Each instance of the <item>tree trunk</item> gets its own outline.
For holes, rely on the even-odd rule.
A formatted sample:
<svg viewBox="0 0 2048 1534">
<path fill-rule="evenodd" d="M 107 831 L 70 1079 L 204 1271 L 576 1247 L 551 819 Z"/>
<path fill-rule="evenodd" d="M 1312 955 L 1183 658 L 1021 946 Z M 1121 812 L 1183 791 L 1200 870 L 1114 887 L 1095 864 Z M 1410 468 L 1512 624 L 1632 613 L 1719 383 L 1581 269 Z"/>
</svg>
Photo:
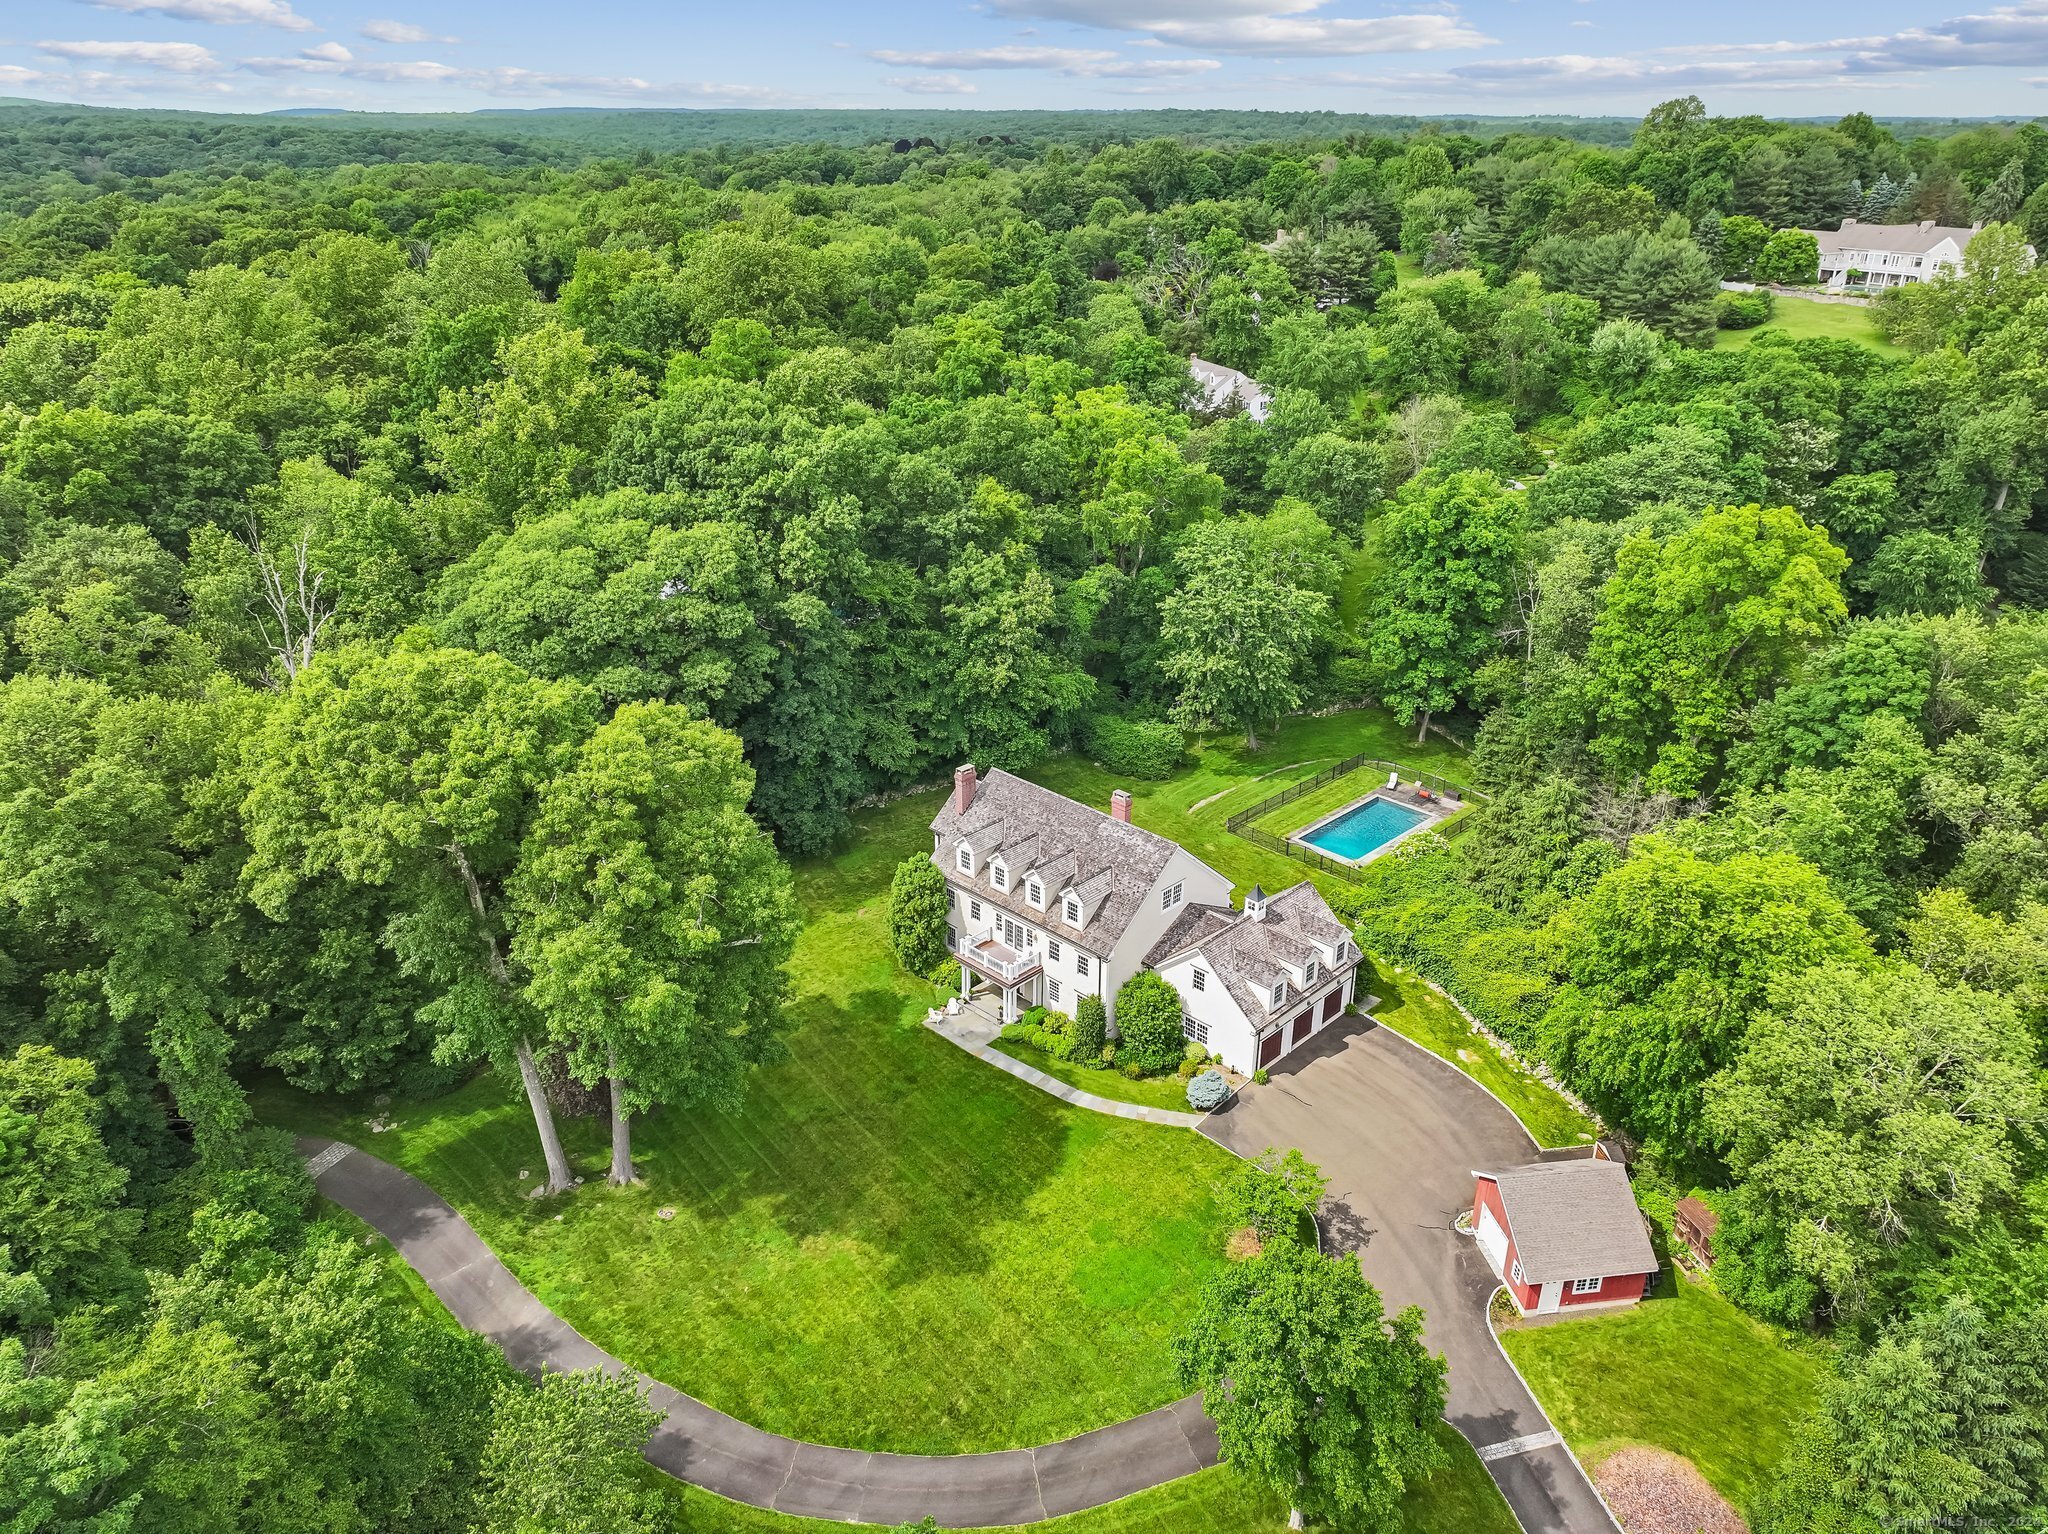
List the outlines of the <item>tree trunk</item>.
<svg viewBox="0 0 2048 1534">
<path fill-rule="evenodd" d="M 515 1054 L 544 1153 L 548 1172 L 547 1192 L 556 1193 L 569 1190 L 575 1182 L 553 1118 L 553 1112 L 528 1040 L 522 1036 L 516 1045 Z M 465 850 L 459 843 L 452 843 L 448 849 L 466 889 L 485 949 L 487 968 L 495 986 L 508 1001 L 512 998 L 513 984 L 495 935 L 491 930 L 482 891 Z"/>
<path fill-rule="evenodd" d="M 1255 732 L 1255 725 L 1247 725 L 1247 751 L 1257 751 L 1260 745 Z"/>
<path fill-rule="evenodd" d="M 628 1186 L 635 1179 L 631 1158 L 631 1139 L 630 1114 L 624 1107 L 624 1083 L 618 1071 L 616 1050 L 608 1051 L 608 1072 L 607 1079 L 611 1097 L 611 1121 L 612 1159 L 609 1181 L 613 1186 Z"/>
<path fill-rule="evenodd" d="M 1306 1527 L 1303 1515 L 1299 1507 L 1290 1507 L 1287 1526 L 1291 1530 L 1302 1530 Z"/>
<path fill-rule="evenodd" d="M 574 1178 L 558 1133 L 542 1079 L 528 1041 L 522 1037 L 516 1046 L 515 1055 L 542 1146 L 548 1172 L 546 1191 L 553 1193 L 566 1191 L 573 1186 Z"/>
<path fill-rule="evenodd" d="M 1431 718 L 1431 711 L 1423 710 L 1420 716 L 1420 724 L 1415 743 L 1418 747 L 1422 746 L 1425 742 Z"/>
</svg>

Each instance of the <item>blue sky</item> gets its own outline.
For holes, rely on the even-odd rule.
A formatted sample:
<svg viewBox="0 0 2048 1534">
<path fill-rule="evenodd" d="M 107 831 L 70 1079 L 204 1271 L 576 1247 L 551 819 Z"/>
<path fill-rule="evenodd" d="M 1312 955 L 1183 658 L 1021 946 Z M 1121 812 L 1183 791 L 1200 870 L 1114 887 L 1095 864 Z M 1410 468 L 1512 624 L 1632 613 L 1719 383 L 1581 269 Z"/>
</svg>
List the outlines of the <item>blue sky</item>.
<svg viewBox="0 0 2048 1534">
<path fill-rule="evenodd" d="M 1543 111 L 1634 114 L 1667 97 L 1697 92 L 1715 112 L 2029 115 L 2048 112 L 2048 0 L 1968 8 L 1969 0 L 1870 0 L 1858 7 L 1785 6 L 1738 0 L 1706 5 L 1589 0 L 847 0 L 617 0 L 579 5 L 537 0 L 8 0 L 0 9 L 0 96 L 244 111 L 315 105 L 391 111 L 538 105 L 1056 107 L 1190 106 L 1442 113 Z"/>
</svg>

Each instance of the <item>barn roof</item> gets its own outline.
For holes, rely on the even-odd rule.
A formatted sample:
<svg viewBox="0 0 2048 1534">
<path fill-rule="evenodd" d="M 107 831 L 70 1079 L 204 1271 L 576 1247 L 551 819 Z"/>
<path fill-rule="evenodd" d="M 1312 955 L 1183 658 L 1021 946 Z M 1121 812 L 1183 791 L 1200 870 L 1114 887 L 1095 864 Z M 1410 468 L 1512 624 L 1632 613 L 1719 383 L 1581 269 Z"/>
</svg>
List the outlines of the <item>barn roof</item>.
<svg viewBox="0 0 2048 1534">
<path fill-rule="evenodd" d="M 1596 1159 L 1532 1165 L 1505 1171 L 1479 1173 L 1497 1184 L 1525 1281 L 1532 1284 L 1650 1272 L 1658 1267 L 1644 1220 L 1634 1200 L 1625 1168 L 1611 1160 Z"/>
</svg>

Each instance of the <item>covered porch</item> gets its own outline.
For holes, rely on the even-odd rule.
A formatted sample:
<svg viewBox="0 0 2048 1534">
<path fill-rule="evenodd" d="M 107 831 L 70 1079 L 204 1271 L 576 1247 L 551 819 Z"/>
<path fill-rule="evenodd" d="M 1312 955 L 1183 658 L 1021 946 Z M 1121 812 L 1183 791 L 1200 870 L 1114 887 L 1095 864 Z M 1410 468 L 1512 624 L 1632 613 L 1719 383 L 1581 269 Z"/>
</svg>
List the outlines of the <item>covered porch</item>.
<svg viewBox="0 0 2048 1534">
<path fill-rule="evenodd" d="M 1015 1022 L 1025 1009 L 1037 1004 L 1042 975 L 1042 960 L 1034 947 L 1016 948 L 992 927 L 963 939 L 955 953 L 962 963 L 961 999 L 966 1006 L 987 1012 L 999 1025 Z"/>
</svg>

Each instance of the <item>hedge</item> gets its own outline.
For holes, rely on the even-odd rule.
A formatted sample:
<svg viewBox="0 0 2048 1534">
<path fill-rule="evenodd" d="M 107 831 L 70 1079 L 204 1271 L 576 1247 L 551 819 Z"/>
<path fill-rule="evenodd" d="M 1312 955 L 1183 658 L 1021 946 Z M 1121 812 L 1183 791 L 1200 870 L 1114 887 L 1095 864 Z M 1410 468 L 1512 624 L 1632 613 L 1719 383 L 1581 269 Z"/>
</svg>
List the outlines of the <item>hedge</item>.
<svg viewBox="0 0 2048 1534">
<path fill-rule="evenodd" d="M 1176 772 L 1185 753 L 1185 739 L 1180 730 L 1166 721 L 1129 719 L 1114 715 L 1098 714 L 1087 717 L 1082 727 L 1082 744 L 1090 758 L 1111 772 L 1135 778 L 1157 780 L 1168 778 Z"/>
</svg>

